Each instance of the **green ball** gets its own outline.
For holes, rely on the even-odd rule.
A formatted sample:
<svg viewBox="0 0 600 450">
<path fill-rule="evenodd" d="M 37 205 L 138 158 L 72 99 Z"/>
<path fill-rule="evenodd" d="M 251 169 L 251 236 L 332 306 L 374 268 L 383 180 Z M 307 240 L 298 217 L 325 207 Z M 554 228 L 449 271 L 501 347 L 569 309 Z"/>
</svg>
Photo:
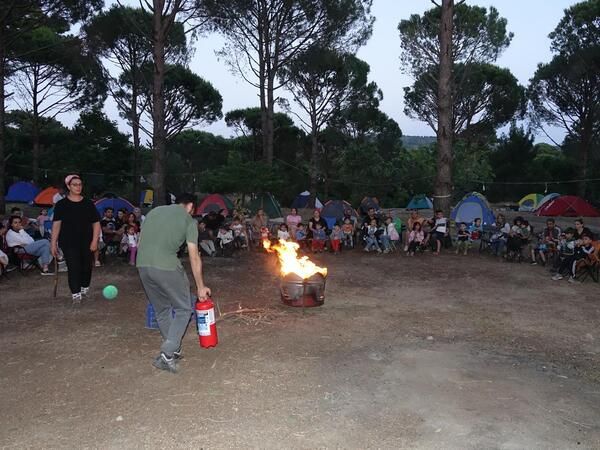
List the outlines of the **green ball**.
<svg viewBox="0 0 600 450">
<path fill-rule="evenodd" d="M 113 285 L 108 285 L 103 288 L 102 295 L 108 300 L 112 300 L 116 298 L 118 294 L 118 288 Z"/>
</svg>

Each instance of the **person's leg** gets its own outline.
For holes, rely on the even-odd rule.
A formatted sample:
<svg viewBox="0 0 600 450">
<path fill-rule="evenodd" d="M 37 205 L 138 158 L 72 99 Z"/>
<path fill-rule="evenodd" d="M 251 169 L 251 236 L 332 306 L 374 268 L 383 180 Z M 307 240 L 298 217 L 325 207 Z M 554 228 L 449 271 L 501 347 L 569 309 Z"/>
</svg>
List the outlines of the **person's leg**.
<svg viewBox="0 0 600 450">
<path fill-rule="evenodd" d="M 43 239 L 41 240 L 35 241 L 29 244 L 24 247 L 25 251 L 30 254 L 38 257 L 40 264 L 44 270 L 47 270 L 49 265 L 52 260 L 50 249 L 50 244 L 48 240 Z"/>
<path fill-rule="evenodd" d="M 81 291 L 83 295 L 88 295 L 89 287 L 91 282 L 93 262 L 93 253 L 89 249 L 89 244 L 85 241 L 80 248 L 81 256 L 81 266 L 80 270 L 81 276 Z"/>
<path fill-rule="evenodd" d="M 200 244 L 201 249 L 202 249 L 210 256 L 212 255 L 212 251 L 209 245 L 208 246 L 208 241 L 201 241 Z"/>
<path fill-rule="evenodd" d="M 387 235 L 382 235 L 381 238 L 381 242 L 382 246 L 385 251 L 389 251 L 390 247 L 390 237 Z"/>
<path fill-rule="evenodd" d="M 129 261 L 130 265 L 135 265 L 137 253 L 137 247 L 130 247 L 129 250 Z"/>
<path fill-rule="evenodd" d="M 81 282 L 82 284 L 81 275 L 82 275 L 81 268 L 82 263 L 81 258 L 81 253 L 79 249 L 75 247 L 64 247 L 62 250 L 68 269 L 68 284 L 74 300 L 81 299 Z"/>
<path fill-rule="evenodd" d="M 157 269 L 146 267 L 141 267 L 137 269 L 148 300 L 153 306 L 161 335 L 163 339 L 163 343 L 167 340 L 172 320 L 172 312 L 171 299 L 163 287 L 163 283 L 159 278 L 160 272 L 157 276 Z M 162 272 L 169 272 L 167 271 L 159 271 Z"/>
</svg>

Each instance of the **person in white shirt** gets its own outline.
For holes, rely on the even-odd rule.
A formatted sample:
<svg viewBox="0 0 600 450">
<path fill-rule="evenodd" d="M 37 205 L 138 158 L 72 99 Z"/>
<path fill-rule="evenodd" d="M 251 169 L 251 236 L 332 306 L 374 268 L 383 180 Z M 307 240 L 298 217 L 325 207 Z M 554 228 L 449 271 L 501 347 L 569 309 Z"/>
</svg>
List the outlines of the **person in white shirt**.
<svg viewBox="0 0 600 450">
<path fill-rule="evenodd" d="M 278 240 L 290 240 L 290 233 L 288 232 L 288 228 L 286 224 L 282 223 L 279 228 L 277 233 L 278 237 Z"/>
<path fill-rule="evenodd" d="M 42 275 L 52 275 L 48 270 L 48 267 L 53 258 L 52 257 L 50 249 L 50 242 L 45 239 L 35 241 L 30 235 L 26 233 L 23 227 L 21 218 L 17 216 L 13 216 L 10 220 L 10 228 L 6 235 L 6 243 L 9 248 L 20 246 L 29 254 L 38 257 L 38 260 L 42 269 Z"/>
</svg>

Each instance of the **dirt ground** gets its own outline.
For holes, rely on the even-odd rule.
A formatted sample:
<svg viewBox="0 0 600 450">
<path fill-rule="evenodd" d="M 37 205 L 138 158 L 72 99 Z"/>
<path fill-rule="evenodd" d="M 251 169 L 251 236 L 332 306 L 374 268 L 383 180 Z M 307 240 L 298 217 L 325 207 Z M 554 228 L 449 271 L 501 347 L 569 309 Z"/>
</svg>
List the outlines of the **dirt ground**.
<svg viewBox="0 0 600 450">
<path fill-rule="evenodd" d="M 424 255 L 412 258 L 397 254 L 379 256 L 356 251 L 337 256 L 324 254 L 314 258 L 329 268 L 325 306 L 305 310 L 279 305 L 277 263 L 270 254 L 246 253 L 233 260 L 205 259 L 205 277 L 224 313 L 241 307 L 263 309 L 265 314 L 244 319 L 234 315 L 217 323 L 220 341 L 215 349 L 199 349 L 193 325 L 185 336 L 181 373 L 174 375 L 156 370 L 150 364 L 160 345 L 159 332 L 144 328 L 146 301 L 135 270 L 116 260 L 94 273 L 93 300 L 76 309 L 69 306 L 66 277 L 61 274 L 58 300 L 52 300 L 52 280 L 33 273 L 24 276 L 14 273 L 0 284 L 0 399 L 0 448 L 249 448 L 600 449 L 600 286 L 590 281 L 578 286 L 552 281 L 543 268 L 501 262 L 489 256 Z M 111 283 L 119 287 L 120 296 L 112 303 L 100 297 L 101 286 Z"/>
</svg>

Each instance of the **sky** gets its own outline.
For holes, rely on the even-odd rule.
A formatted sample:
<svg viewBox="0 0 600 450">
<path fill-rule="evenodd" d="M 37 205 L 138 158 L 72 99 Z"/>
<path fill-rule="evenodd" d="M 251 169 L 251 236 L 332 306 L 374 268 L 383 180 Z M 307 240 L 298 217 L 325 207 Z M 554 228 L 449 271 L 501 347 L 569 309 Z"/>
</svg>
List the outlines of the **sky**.
<svg viewBox="0 0 600 450">
<path fill-rule="evenodd" d="M 374 0 L 372 12 L 376 19 L 372 37 L 359 51 L 357 56 L 369 63 L 371 70 L 370 79 L 376 82 L 383 92 L 384 96 L 380 108 L 398 123 L 404 135 L 434 135 L 433 131 L 425 123 L 408 118 L 404 113 L 403 88 L 412 84 L 412 79 L 400 70 L 400 47 L 397 27 L 400 20 L 408 18 L 412 14 L 420 14 L 433 6 L 430 0 Z M 522 85 L 526 86 L 540 62 L 547 62 L 551 58 L 549 34 L 563 16 L 564 9 L 578 2 L 573 0 L 466 0 L 471 4 L 487 7 L 495 6 L 508 23 L 508 30 L 515 34 L 511 44 L 498 60 L 496 64 L 510 69 Z M 189 67 L 196 73 L 212 83 L 220 92 L 223 97 L 223 114 L 233 109 L 257 106 L 259 102 L 257 90 L 235 74 L 231 73 L 227 65 L 215 55 L 223 47 L 224 41 L 219 35 L 213 34 L 195 41 L 195 52 Z M 225 125 L 224 120 L 198 128 L 225 136 L 232 136 L 234 132 Z M 128 132 L 128 126 L 119 117 L 114 103 L 108 100 L 105 108 L 107 115 L 118 123 L 121 130 Z M 560 142 L 564 133 L 559 129 L 547 129 L 551 137 Z M 69 126 L 77 117 L 73 115 L 61 119 Z M 542 133 L 535 138 L 539 141 L 548 142 L 548 138 Z M 135 7 L 139 4 L 136 0 L 124 1 Z M 284 91 L 281 96 L 287 97 Z"/>
</svg>

